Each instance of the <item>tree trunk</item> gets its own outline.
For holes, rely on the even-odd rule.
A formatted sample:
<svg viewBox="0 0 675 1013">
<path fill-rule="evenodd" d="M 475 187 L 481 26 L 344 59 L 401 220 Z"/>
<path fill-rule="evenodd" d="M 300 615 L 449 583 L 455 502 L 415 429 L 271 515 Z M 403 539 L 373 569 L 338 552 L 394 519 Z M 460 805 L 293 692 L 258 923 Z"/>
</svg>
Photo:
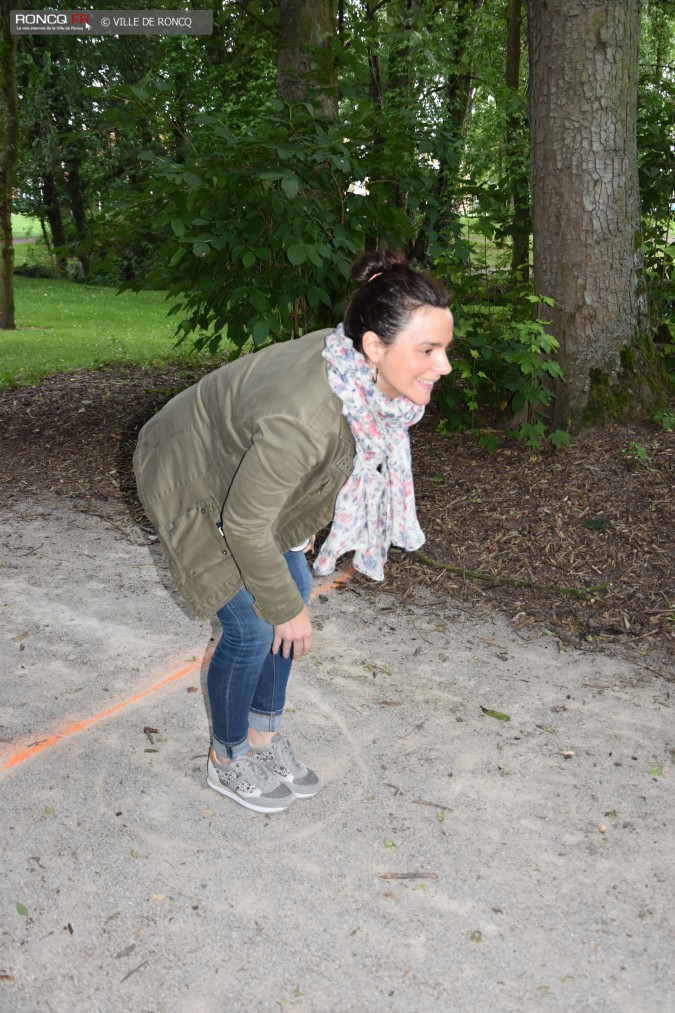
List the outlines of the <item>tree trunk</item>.
<svg viewBox="0 0 675 1013">
<path fill-rule="evenodd" d="M 16 330 L 14 296 L 14 258 L 12 224 L 11 219 L 13 191 L 17 164 L 19 139 L 16 82 L 16 61 L 17 37 L 10 34 L 10 11 L 13 5 L 7 0 L 0 0 L 0 60 L 1 88 L 0 101 L 3 129 L 0 153 L 0 330 Z"/>
<path fill-rule="evenodd" d="M 59 197 L 55 181 L 51 171 L 46 171 L 42 178 L 42 203 L 51 234 L 53 247 L 57 250 L 62 249 L 65 245 L 66 239 Z M 57 267 L 60 275 L 65 275 L 67 268 L 67 261 L 62 253 L 57 253 Z"/>
<path fill-rule="evenodd" d="M 85 201 L 79 157 L 70 157 L 66 163 L 66 184 L 72 216 L 75 226 L 77 245 L 77 257 L 80 262 L 85 280 L 89 277 L 90 258 L 84 247 L 87 231 Z"/>
<path fill-rule="evenodd" d="M 646 338 L 648 327 L 646 297 L 641 279 L 642 257 L 640 234 L 636 125 L 640 0 L 529 0 L 530 105 L 535 292 L 555 299 L 549 328 L 560 344 L 559 360 L 566 382 L 557 382 L 553 426 L 576 431 L 584 425 L 617 417 L 638 404 L 645 410 L 659 397 L 652 341 Z"/>
<path fill-rule="evenodd" d="M 277 83 L 279 96 L 289 102 L 305 101 L 312 92 L 318 92 L 322 113 L 332 116 L 337 115 L 336 74 L 332 74 L 331 80 L 319 82 L 311 81 L 309 74 L 311 66 L 311 49 L 325 45 L 326 38 L 335 33 L 333 0 L 281 0 L 278 46 Z"/>
</svg>

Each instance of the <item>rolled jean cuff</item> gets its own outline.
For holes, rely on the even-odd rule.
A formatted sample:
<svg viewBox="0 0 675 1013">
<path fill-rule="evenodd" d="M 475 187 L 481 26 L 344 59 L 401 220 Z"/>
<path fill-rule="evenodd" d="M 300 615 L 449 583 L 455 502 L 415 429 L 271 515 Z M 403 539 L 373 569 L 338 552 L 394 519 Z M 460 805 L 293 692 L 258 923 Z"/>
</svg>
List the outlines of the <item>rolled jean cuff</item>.
<svg viewBox="0 0 675 1013">
<path fill-rule="evenodd" d="M 233 745 L 226 745 L 214 737 L 212 741 L 215 752 L 221 756 L 227 756 L 230 760 L 239 758 L 247 754 L 250 750 L 250 745 L 248 741 L 248 737 Z"/>
<path fill-rule="evenodd" d="M 281 722 L 281 713 L 277 714 L 265 714 L 251 710 L 249 713 L 249 728 L 262 732 L 278 732 Z"/>
</svg>

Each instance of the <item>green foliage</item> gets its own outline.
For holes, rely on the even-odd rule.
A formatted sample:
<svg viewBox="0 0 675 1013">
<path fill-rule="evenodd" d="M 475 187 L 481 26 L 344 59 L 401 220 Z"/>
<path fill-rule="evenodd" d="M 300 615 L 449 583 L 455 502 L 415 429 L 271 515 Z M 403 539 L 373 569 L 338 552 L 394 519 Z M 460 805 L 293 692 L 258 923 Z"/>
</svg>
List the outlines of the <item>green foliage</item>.
<svg viewBox="0 0 675 1013">
<path fill-rule="evenodd" d="M 492 296 L 488 296 L 480 278 L 474 276 L 466 289 L 456 285 L 453 309 L 455 317 L 455 340 L 452 359 L 453 372 L 441 382 L 438 398 L 444 417 L 442 426 L 445 431 L 476 428 L 476 414 L 481 406 L 487 406 L 501 413 L 527 413 L 527 419 L 511 434 L 533 446 L 539 446 L 545 434 L 545 424 L 539 417 L 554 397 L 550 379 L 562 377 L 562 370 L 553 357 L 559 344 L 545 329 L 547 321 L 541 316 L 545 307 L 553 304 L 547 297 L 537 297 L 521 289 L 499 288 L 499 278 L 505 277 L 494 270 L 491 275 Z M 566 435 L 558 431 L 550 441 L 557 447 L 564 445 Z M 486 449 L 493 449 L 493 437 L 480 441 Z"/>
<path fill-rule="evenodd" d="M 294 337 L 316 326 L 332 325 L 343 310 L 352 258 L 363 246 L 368 235 L 378 234 L 383 241 L 400 242 L 413 228 L 404 210 L 391 201 L 387 178 L 378 180 L 370 144 L 372 113 L 367 109 L 360 123 L 355 118 L 348 142 L 340 125 L 317 114 L 311 103 L 290 107 L 274 99 L 272 112 L 249 134 L 234 134 L 218 117 L 203 116 L 200 158 L 180 164 L 163 156 L 148 154 L 156 195 L 145 195 L 143 208 L 162 240 L 153 272 L 131 285 L 149 284 L 165 289 L 176 299 L 175 310 L 183 315 L 177 334 L 182 341 L 197 332 L 196 346 L 216 349 L 227 326 L 229 339 L 240 349 L 250 340 L 255 347 Z M 414 162 L 403 181 L 411 188 L 418 185 L 424 168 Z M 393 145 L 376 153 L 381 161 L 397 157 Z"/>
<path fill-rule="evenodd" d="M 631 441 L 626 449 L 622 450 L 621 453 L 625 460 L 634 463 L 646 464 L 648 457 L 648 451 L 643 445 L 635 441 Z"/>
<path fill-rule="evenodd" d="M 669 9 L 663 4 L 648 0 L 643 14 L 642 48 L 642 69 L 638 97 L 638 131 L 639 173 L 642 219 L 642 239 L 645 258 L 645 290 L 649 303 L 651 321 L 657 339 L 668 341 L 675 337 L 675 253 L 673 212 L 675 208 L 675 189 L 672 170 L 672 154 L 675 137 L 673 110 L 675 106 L 675 80 L 672 69 L 675 58 L 675 8 Z"/>
<path fill-rule="evenodd" d="M 675 428 L 675 410 L 667 408 L 656 413 L 653 420 L 662 426 L 663 429 L 667 432 L 672 432 Z"/>
</svg>

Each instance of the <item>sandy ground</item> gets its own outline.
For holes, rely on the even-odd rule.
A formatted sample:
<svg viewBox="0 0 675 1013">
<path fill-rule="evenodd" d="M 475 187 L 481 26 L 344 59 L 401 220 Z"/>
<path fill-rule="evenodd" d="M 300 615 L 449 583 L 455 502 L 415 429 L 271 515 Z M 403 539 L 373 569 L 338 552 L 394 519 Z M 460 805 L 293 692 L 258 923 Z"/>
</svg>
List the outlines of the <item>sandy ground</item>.
<svg viewBox="0 0 675 1013">
<path fill-rule="evenodd" d="M 244 810 L 205 787 L 208 736 L 203 659 L 213 636 L 212 624 L 189 617 L 170 590 L 158 551 L 122 518 L 92 516 L 61 500 L 33 501 L 2 515 L 0 759 L 1 837 L 0 1009 L 9 1013 L 136 1011 L 140 1013 L 221 1013 L 222 1009 L 336 1011 L 660 1011 L 675 1011 L 675 850 L 673 846 L 675 761 L 672 684 L 609 656 L 564 651 L 550 636 L 524 640 L 499 619 L 475 621 L 465 607 L 445 599 L 407 606 L 383 594 L 373 601 L 351 588 L 318 593 L 313 606 L 317 629 L 315 653 L 296 665 L 284 728 L 327 782 L 323 793 L 270 818 Z"/>
</svg>

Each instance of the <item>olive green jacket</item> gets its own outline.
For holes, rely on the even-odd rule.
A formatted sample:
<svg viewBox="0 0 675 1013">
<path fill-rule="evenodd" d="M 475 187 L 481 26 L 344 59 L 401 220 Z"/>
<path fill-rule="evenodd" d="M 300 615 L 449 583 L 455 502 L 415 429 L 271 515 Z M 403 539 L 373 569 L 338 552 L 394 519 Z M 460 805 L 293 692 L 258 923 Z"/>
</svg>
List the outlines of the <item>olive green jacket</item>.
<svg viewBox="0 0 675 1013">
<path fill-rule="evenodd" d="M 332 522 L 337 493 L 353 470 L 354 440 L 342 412 L 342 402 L 329 388 L 325 361 L 321 355 L 330 328 L 247 355 L 212 372 L 195 385 L 178 394 L 142 428 L 133 460 L 139 496 L 149 519 L 155 524 L 179 592 L 199 616 L 212 615 L 244 586 L 254 595 L 256 613 L 274 626 L 292 619 L 304 605 L 282 554 Z"/>
</svg>

